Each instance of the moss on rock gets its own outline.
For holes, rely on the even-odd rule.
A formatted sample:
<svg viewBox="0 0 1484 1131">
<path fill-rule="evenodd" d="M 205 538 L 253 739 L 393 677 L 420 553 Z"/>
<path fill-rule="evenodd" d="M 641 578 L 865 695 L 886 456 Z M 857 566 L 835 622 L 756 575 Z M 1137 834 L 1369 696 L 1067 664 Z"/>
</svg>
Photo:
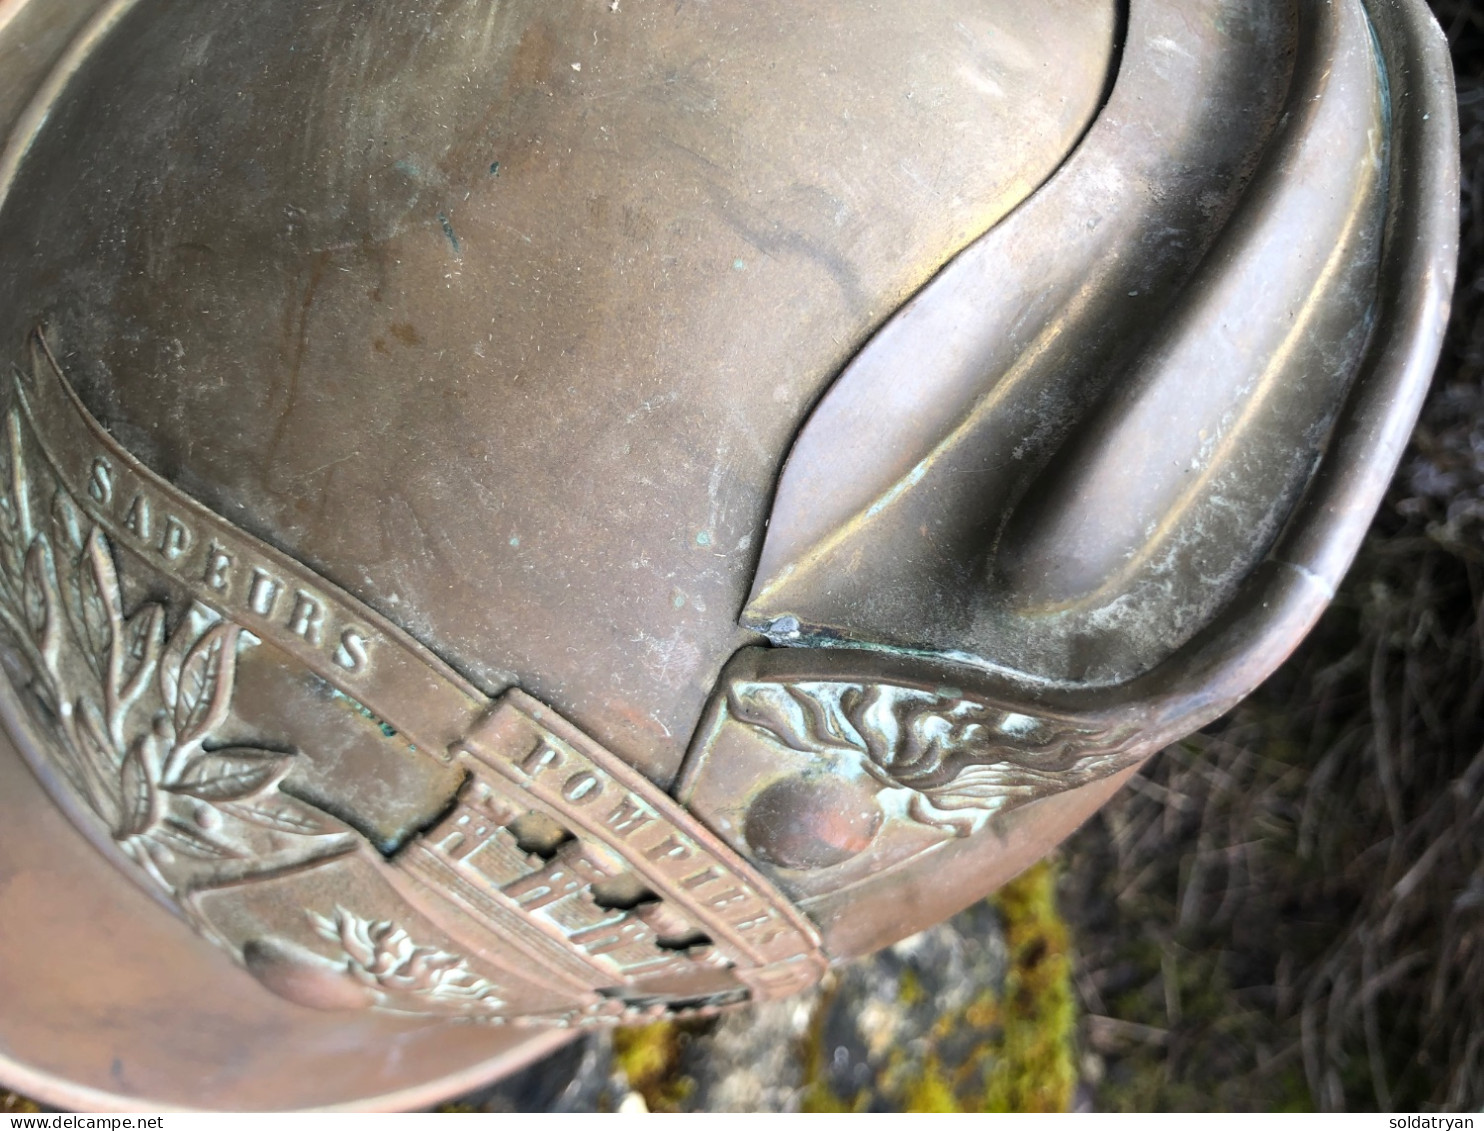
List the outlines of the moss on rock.
<svg viewBox="0 0 1484 1131">
<path fill-rule="evenodd" d="M 0 1090 L 0 1113 L 7 1114 L 34 1114 L 41 1110 L 39 1105 L 33 1101 L 11 1092 Z"/>
<path fill-rule="evenodd" d="M 1076 1085 L 1074 1037 L 1076 1021 L 1067 928 L 1056 906 L 1056 869 L 1042 862 L 991 899 L 945 925 L 910 939 L 874 960 L 841 970 L 833 989 L 823 997 L 802 1050 L 807 1080 L 801 1106 L 808 1111 L 979 1112 L 986 1111 L 1067 1111 Z"/>
<path fill-rule="evenodd" d="M 617 1029 L 613 1035 L 614 1065 L 623 1072 L 631 1088 L 642 1097 L 650 1112 L 679 1112 L 694 1089 L 694 1083 L 683 1070 L 683 1054 L 690 1035 L 678 1021 L 663 1020 L 642 1026 Z"/>
</svg>

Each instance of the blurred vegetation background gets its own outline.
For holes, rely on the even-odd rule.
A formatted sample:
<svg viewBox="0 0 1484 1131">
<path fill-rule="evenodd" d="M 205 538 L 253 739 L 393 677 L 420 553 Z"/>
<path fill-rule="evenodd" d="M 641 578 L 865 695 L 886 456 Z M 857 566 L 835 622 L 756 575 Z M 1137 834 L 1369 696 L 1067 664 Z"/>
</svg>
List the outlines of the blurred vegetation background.
<svg viewBox="0 0 1484 1131">
<path fill-rule="evenodd" d="M 1096 1107 L 1123 1110 L 1162 1108 L 1458 1111 L 1484 1108 L 1484 628 L 1479 615 L 1484 583 L 1484 15 L 1477 0 L 1434 0 L 1432 6 L 1454 49 L 1462 128 L 1462 252 L 1449 336 L 1427 405 L 1402 468 L 1338 597 L 1313 634 L 1282 669 L 1229 717 L 1155 758 L 1130 788 L 1070 842 L 1065 852 L 1064 906 L 1075 928 L 1084 1080 Z"/>
</svg>

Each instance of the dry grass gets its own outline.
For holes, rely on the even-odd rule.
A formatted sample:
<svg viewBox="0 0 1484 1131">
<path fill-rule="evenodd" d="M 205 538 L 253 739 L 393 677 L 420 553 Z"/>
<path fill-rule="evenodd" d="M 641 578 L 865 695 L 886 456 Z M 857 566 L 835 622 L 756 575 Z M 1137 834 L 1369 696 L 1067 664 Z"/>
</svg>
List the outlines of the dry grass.
<svg viewBox="0 0 1484 1131">
<path fill-rule="evenodd" d="M 1339 597 L 1314 634 L 1286 666 L 1233 715 L 1163 755 L 1071 845 L 1068 897 L 1082 946 L 1083 1036 L 1098 1105 L 1115 1108 L 1274 1108 L 1475 1110 L 1484 1105 L 1484 630 L 1479 614 L 1484 585 L 1484 193 L 1484 5 L 1438 0 L 1434 6 L 1455 48 L 1464 134 L 1464 245 L 1459 287 L 1445 356 L 1411 452 Z"/>
</svg>

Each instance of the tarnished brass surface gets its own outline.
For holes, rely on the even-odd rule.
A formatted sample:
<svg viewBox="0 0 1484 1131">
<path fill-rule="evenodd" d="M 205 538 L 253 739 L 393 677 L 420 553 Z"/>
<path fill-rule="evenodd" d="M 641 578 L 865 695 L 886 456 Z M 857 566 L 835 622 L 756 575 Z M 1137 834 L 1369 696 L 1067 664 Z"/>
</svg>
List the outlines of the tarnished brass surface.
<svg viewBox="0 0 1484 1131">
<path fill-rule="evenodd" d="M 0 752 L 0 1077 L 62 1105 L 412 1105 L 519 1065 L 575 1027 L 777 996 L 970 904 L 1055 845 L 1161 745 L 1218 715 L 1282 661 L 1332 594 L 1399 455 L 1437 352 L 1456 243 L 1456 134 L 1446 51 L 1417 0 L 1112 0 L 550 5 L 3 0 L 0 25 L 0 357 L 7 359 L 0 568 L 8 743 Z M 47 953 L 89 974 L 30 977 Z"/>
<path fill-rule="evenodd" d="M 108 854 L 128 859 L 204 936 L 227 948 L 267 989 L 314 1009 L 371 1008 L 479 1021 L 568 1027 L 700 1011 L 785 994 L 814 983 L 825 966 L 815 930 L 708 830 L 634 770 L 518 689 L 491 703 L 421 646 L 351 598 L 199 506 L 133 460 L 82 408 L 40 333 L 32 340 L 32 380 L 19 383 L 2 443 L 8 490 L 0 506 L 0 620 L 13 644 L 10 673 L 49 750 L 30 752 L 39 777 L 76 801 L 75 818 Z M 322 713 L 382 738 L 409 779 L 449 780 L 456 798 L 409 838 L 388 842 L 357 808 L 329 802 L 299 770 L 305 741 L 281 717 L 255 720 L 238 706 L 238 687 L 263 681 L 265 670 L 314 694 Z M 350 795 L 387 785 L 386 774 L 342 786 Z"/>
<path fill-rule="evenodd" d="M 43 321 L 77 390 L 130 450 L 210 506 L 393 617 L 489 692 L 518 681 L 660 782 L 673 776 L 720 665 L 751 636 L 737 626 L 780 459 L 805 413 L 869 331 L 1054 170 L 1098 108 L 1112 48 L 1113 5 L 1106 0 L 1024 5 L 954 2 L 800 8 L 787 3 L 659 8 L 442 2 L 411 8 L 248 2 L 170 8 L 139 0 L 54 105 L 0 216 L 2 335 L 16 341 Z"/>
<path fill-rule="evenodd" d="M 188 925 L 166 913 L 81 840 L 18 759 L 0 760 L 0 808 L 7 830 L 0 896 L 0 942 L 6 955 L 3 1068 L 7 1085 L 56 1105 L 87 1109 L 200 1107 L 242 1111 L 347 1104 L 364 1107 L 418 1107 L 521 1066 L 567 1039 L 558 1029 L 523 1034 L 371 1012 L 325 1013 L 306 1009 L 264 991 L 215 947 L 204 945 Z"/>
<path fill-rule="evenodd" d="M 1195 9 L 1134 4 L 1117 83 L 1085 141 L 1044 189 L 941 273 L 859 353 L 809 420 L 788 460 L 745 619 L 779 644 L 833 649 L 802 664 L 791 650 L 737 662 L 800 699 L 824 681 L 895 706 L 865 715 L 800 707 L 819 738 L 785 744 L 813 755 L 814 769 L 776 757 L 766 768 L 739 752 L 780 731 L 776 710 L 757 721 L 726 714 L 739 690 L 733 676 L 699 737 L 679 795 L 700 812 L 729 809 L 789 777 L 817 782 L 820 763 L 859 764 L 886 805 L 907 802 L 910 821 L 888 824 L 855 861 L 799 871 L 760 851 L 766 870 L 820 922 L 832 952 L 863 953 L 943 916 L 1002 883 L 1047 849 L 1047 830 L 1074 827 L 1116 778 L 1162 745 L 1219 715 L 1277 666 L 1331 597 L 1401 452 L 1441 338 L 1456 251 L 1456 149 L 1449 88 L 1445 51 L 1429 16 L 1404 5 L 1246 8 L 1245 35 L 1180 38 Z M 1270 104 L 1252 78 L 1290 61 Z M 1219 3 L 1203 13 L 1229 34 L 1237 14 Z M 1199 115 L 1237 108 L 1218 128 L 1196 129 Z M 1254 51 L 1243 79 L 1232 75 L 1239 46 Z M 1060 782 L 1040 788 L 1037 758 Z M 1416 50 L 1431 63 L 1400 66 Z"/>
</svg>

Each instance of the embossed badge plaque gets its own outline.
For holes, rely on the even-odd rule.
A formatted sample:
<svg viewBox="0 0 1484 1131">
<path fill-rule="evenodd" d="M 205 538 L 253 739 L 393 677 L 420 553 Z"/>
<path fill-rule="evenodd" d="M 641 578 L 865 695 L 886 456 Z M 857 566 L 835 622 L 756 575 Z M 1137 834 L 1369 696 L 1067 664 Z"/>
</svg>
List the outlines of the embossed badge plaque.
<svg viewBox="0 0 1484 1131">
<path fill-rule="evenodd" d="M 56 743 L 44 772 L 62 778 L 117 847 L 208 936 L 227 948 L 269 989 L 300 1004 L 566 1026 L 704 1009 L 790 993 L 813 982 L 823 969 L 815 930 L 752 869 L 664 793 L 529 696 L 513 689 L 492 704 L 403 633 L 297 564 L 186 498 L 126 454 L 82 409 L 39 333 L 33 339 L 31 380 L 16 383 L 19 406 L 6 422 L 7 490 L 0 504 L 0 617 L 18 651 L 36 718 Z M 240 652 L 276 648 L 409 741 L 412 756 L 447 763 L 461 779 L 454 805 L 392 852 L 382 856 L 354 828 L 285 787 L 296 753 L 235 737 L 234 686 Z M 164 587 L 188 598 L 137 599 Z"/>
</svg>

